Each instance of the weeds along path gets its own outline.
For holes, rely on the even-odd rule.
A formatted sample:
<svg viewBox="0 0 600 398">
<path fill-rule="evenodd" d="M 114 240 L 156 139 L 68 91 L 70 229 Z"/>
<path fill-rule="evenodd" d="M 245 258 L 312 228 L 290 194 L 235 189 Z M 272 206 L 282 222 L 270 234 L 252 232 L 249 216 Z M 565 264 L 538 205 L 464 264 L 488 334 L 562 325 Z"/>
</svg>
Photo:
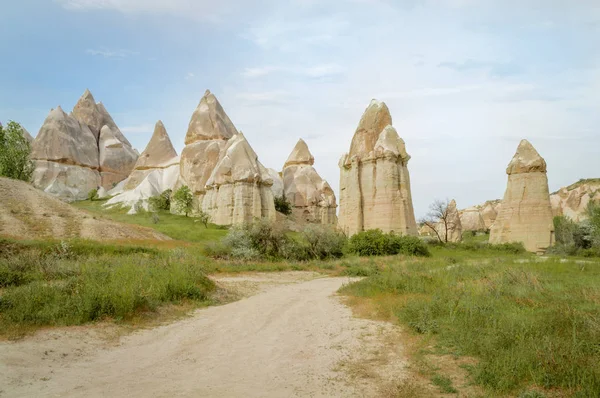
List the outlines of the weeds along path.
<svg viewBox="0 0 600 398">
<path fill-rule="evenodd" d="M 45 332 L 15 343 L 0 342 L 0 396 L 73 397 L 180 397 L 342 397 L 379 395 L 379 385 L 402 379 L 405 367 L 401 348 L 391 342 L 397 330 L 390 324 L 354 318 L 350 309 L 341 303 L 335 292 L 344 284 L 349 282 L 349 278 L 320 278 L 306 281 L 306 273 L 293 283 L 282 284 L 280 280 L 253 296 L 222 306 L 198 310 L 191 317 L 171 324 L 137 332 L 121 338 L 117 344 L 103 344 L 83 327 L 80 331 Z M 236 278 L 226 278 L 229 284 Z M 257 276 L 248 276 L 251 282 Z"/>
</svg>

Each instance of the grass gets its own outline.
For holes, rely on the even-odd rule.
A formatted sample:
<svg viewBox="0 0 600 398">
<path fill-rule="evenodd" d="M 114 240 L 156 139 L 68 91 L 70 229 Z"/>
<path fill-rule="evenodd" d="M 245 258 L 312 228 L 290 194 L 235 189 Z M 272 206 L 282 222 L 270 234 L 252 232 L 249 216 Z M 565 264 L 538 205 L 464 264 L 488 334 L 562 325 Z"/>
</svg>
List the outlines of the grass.
<svg viewBox="0 0 600 398">
<path fill-rule="evenodd" d="M 431 378 L 431 382 L 436 386 L 439 388 L 440 392 L 448 394 L 455 394 L 459 391 L 455 389 L 452 384 L 452 380 L 450 378 L 437 374 Z"/>
<path fill-rule="evenodd" d="M 120 222 L 139 225 L 152 228 L 174 239 L 188 242 L 204 244 L 218 240 L 227 235 L 227 229 L 211 224 L 207 228 L 195 218 L 172 214 L 167 211 L 162 211 L 158 212 L 159 221 L 154 223 L 151 213 L 146 212 L 142 212 L 132 215 L 127 214 L 128 209 L 124 209 L 119 207 L 107 208 L 103 207 L 107 200 L 99 200 L 91 201 L 87 200 L 73 203 L 75 207 L 85 210 L 108 219 Z"/>
<path fill-rule="evenodd" d="M 476 365 L 468 367 L 471 380 L 495 396 L 514 394 L 533 387 L 549 391 L 560 391 L 566 396 L 595 397 L 600 395 L 600 262 L 582 263 L 551 258 L 541 259 L 527 255 L 495 252 L 489 249 L 476 252 L 463 249 L 435 248 L 431 259 L 378 259 L 372 267 L 378 270 L 366 278 L 342 289 L 343 294 L 370 300 L 373 304 L 373 314 L 406 325 L 414 334 L 435 341 L 438 353 L 476 358 Z M 441 387 L 441 379 L 431 380 Z"/>
</svg>

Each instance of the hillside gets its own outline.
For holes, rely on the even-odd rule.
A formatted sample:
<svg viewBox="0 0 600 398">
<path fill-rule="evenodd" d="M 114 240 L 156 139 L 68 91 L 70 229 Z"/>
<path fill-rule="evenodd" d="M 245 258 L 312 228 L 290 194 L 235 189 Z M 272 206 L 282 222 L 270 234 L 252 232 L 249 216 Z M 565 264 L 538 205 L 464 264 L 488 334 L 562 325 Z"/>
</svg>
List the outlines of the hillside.
<svg viewBox="0 0 600 398">
<path fill-rule="evenodd" d="M 124 239 L 143 240 L 166 240 L 170 238 L 151 229 L 138 226 L 129 225 L 107 220 L 75 208 L 36 188 L 24 182 L 4 178 L 0 178 L 0 235 L 22 238 L 34 239 L 41 238 L 80 238 L 96 240 L 120 240 Z"/>
</svg>

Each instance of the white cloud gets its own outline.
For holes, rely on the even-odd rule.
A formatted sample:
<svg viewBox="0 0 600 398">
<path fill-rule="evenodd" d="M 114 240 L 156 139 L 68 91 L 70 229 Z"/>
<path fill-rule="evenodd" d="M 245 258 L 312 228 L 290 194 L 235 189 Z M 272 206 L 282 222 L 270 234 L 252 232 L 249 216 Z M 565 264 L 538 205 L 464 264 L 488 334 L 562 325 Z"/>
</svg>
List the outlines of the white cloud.
<svg viewBox="0 0 600 398">
<path fill-rule="evenodd" d="M 100 56 L 106 58 L 124 58 L 132 56 L 139 55 L 139 52 L 132 51 L 123 49 L 112 50 L 104 48 L 99 49 L 87 49 L 85 52 L 90 55 L 96 56 Z"/>
<path fill-rule="evenodd" d="M 195 74 L 191 72 L 190 72 L 186 74 L 185 79 L 185 80 L 189 80 L 194 78 L 195 76 Z"/>
<path fill-rule="evenodd" d="M 257 78 L 272 75 L 275 73 L 283 73 L 295 75 L 303 77 L 318 78 L 328 77 L 343 74 L 346 69 L 337 64 L 323 64 L 307 67 L 275 66 L 268 66 L 252 68 L 247 68 L 242 72 L 242 76 L 248 78 Z"/>
</svg>

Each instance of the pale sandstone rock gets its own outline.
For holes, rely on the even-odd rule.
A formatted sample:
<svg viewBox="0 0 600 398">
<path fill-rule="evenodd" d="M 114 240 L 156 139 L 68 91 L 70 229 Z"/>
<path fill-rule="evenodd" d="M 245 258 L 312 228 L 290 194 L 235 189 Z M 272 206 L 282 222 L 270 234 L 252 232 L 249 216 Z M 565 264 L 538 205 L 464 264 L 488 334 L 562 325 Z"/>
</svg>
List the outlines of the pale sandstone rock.
<svg viewBox="0 0 600 398">
<path fill-rule="evenodd" d="M 89 191 L 98 188 L 100 181 L 100 174 L 97 169 L 75 165 L 43 160 L 34 160 L 35 169 L 32 178 L 33 186 L 62 200 L 68 202 L 87 199 Z"/>
<path fill-rule="evenodd" d="M 194 195 L 194 210 L 201 208 L 207 181 L 225 149 L 228 140 L 236 134 L 237 130 L 214 95 L 207 89 L 191 118 L 185 138 L 185 146 L 181 154 L 180 171 L 180 179 L 175 188 L 176 190 L 183 185 L 187 185 Z"/>
<path fill-rule="evenodd" d="M 282 177 L 280 173 L 274 169 L 270 168 L 267 169 L 269 176 L 273 182 L 271 189 L 275 197 L 282 197 L 284 194 L 284 185 Z"/>
<path fill-rule="evenodd" d="M 481 232 L 487 230 L 486 224 L 481 214 L 479 207 L 475 206 L 462 210 L 459 212 L 461 224 L 463 231 L 468 231 Z"/>
<path fill-rule="evenodd" d="M 546 163 L 531 144 L 526 140 L 522 140 L 515 155 L 507 167 L 508 181 L 507 188 L 502 202 L 502 206 L 490 232 L 490 243 L 522 242 L 528 251 L 542 253 L 554 243 L 554 234 L 553 219 L 546 170 Z"/>
<path fill-rule="evenodd" d="M 34 139 L 28 131 L 23 127 L 22 130 L 24 138 L 31 144 L 33 143 Z"/>
<path fill-rule="evenodd" d="M 159 195 L 165 191 L 174 188 L 179 178 L 180 166 L 180 161 L 164 126 L 162 122 L 157 121 L 153 135 L 145 149 L 139 157 L 131 174 L 124 182 L 123 187 L 120 191 L 110 192 L 116 195 L 107 202 L 105 206 L 111 206 L 119 204 L 131 208 L 130 213 L 135 213 L 135 205 L 139 203 L 144 209 L 148 210 L 148 199 L 153 196 Z"/>
<path fill-rule="evenodd" d="M 446 223 L 440 222 L 436 225 L 436 229 L 440 237 L 443 241 L 452 242 L 458 242 L 462 241 L 462 225 L 457 206 L 456 201 L 452 200 L 449 204 L 446 210 L 447 214 L 447 219 Z"/>
<path fill-rule="evenodd" d="M 97 141 L 99 138 L 101 128 L 106 124 L 104 120 L 105 117 L 98 108 L 94 98 L 90 91 L 86 89 L 83 95 L 82 95 L 73 109 L 71 116 L 78 120 L 79 122 L 88 126 L 95 137 Z"/>
<path fill-rule="evenodd" d="M 105 189 L 110 189 L 119 182 L 128 177 L 137 161 L 138 156 L 119 130 L 108 126 L 104 125 L 101 130 L 98 144 L 99 148 L 99 161 L 101 177 L 102 179 L 101 184 Z"/>
<path fill-rule="evenodd" d="M 294 219 L 298 222 L 305 222 L 335 225 L 337 223 L 335 194 L 327 182 L 322 179 L 313 167 L 314 159 L 305 142 L 300 139 L 285 163 L 283 171 L 283 181 L 285 197 L 292 204 L 292 214 Z"/>
<path fill-rule="evenodd" d="M 391 116 L 385 103 L 373 100 L 363 115 L 353 138 L 349 153 L 342 156 L 340 163 L 340 204 L 339 225 L 346 234 L 351 235 L 364 230 L 379 228 L 385 232 L 393 231 L 405 235 L 417 235 L 417 227 L 413 209 L 409 174 L 407 166 L 410 156 L 406 153 L 405 144 L 392 126 Z"/>
<path fill-rule="evenodd" d="M 50 112 L 32 145 L 31 157 L 35 164 L 35 169 L 33 175 L 33 184 L 38 188 L 56 196 L 63 200 L 70 201 L 86 199 L 89 191 L 100 186 L 99 159 L 96 139 L 87 125 L 80 124 L 76 119 L 66 114 L 59 106 Z"/>
<path fill-rule="evenodd" d="M 222 156 L 208 179 L 206 186 L 206 193 L 202 202 L 202 209 L 210 215 L 212 222 L 218 225 L 228 225 L 249 223 L 256 219 L 262 218 L 274 221 L 276 217 L 273 194 L 271 187 L 273 183 L 266 168 L 258 161 L 258 157 L 245 138 L 243 134 L 239 133 L 229 140 Z"/>
<path fill-rule="evenodd" d="M 567 187 L 562 188 L 550 196 L 554 216 L 565 216 L 577 222 L 587 219 L 586 209 L 590 202 L 600 202 L 600 180 L 596 179 L 582 180 Z"/>
</svg>

